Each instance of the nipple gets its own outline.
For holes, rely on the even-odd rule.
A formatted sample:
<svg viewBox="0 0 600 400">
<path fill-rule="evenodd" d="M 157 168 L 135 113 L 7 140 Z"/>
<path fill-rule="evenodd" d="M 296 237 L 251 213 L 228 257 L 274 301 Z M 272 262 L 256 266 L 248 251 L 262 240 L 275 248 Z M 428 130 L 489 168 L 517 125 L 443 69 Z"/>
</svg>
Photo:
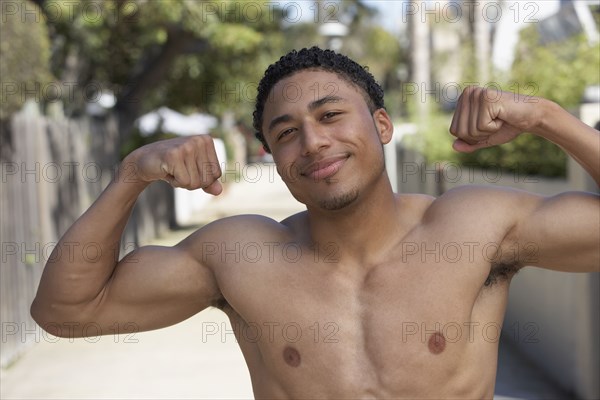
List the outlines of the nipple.
<svg viewBox="0 0 600 400">
<path fill-rule="evenodd" d="M 429 338 L 428 342 L 428 346 L 429 350 L 432 354 L 439 354 L 443 352 L 446 346 L 446 342 L 445 338 L 442 333 L 438 332 L 436 332 Z"/>
<path fill-rule="evenodd" d="M 301 361 L 300 353 L 294 348 L 290 346 L 286 346 L 283 351 L 283 357 L 286 363 L 292 367 L 297 367 L 300 365 Z"/>
</svg>

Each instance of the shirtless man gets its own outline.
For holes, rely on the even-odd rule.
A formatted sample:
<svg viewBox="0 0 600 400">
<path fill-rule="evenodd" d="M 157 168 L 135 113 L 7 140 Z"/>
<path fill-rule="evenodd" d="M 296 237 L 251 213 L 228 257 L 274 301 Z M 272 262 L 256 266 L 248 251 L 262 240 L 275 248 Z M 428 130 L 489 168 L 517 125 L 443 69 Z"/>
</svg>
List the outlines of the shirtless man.
<svg viewBox="0 0 600 400">
<path fill-rule="evenodd" d="M 277 169 L 293 196 L 306 205 L 307 209 L 280 222 L 254 214 L 221 219 L 202 228 L 172 248 L 154 246 L 142 247 L 118 262 L 109 250 L 100 257 L 56 257 L 47 263 L 31 313 L 40 326 L 58 336 L 82 336 L 85 323 L 97 323 L 106 333 L 132 322 L 143 331 L 174 325 L 212 305 L 227 313 L 248 366 L 256 398 L 342 399 L 347 398 L 493 398 L 500 327 L 503 321 L 510 279 L 521 266 L 530 265 L 564 271 L 599 271 L 599 198 L 590 193 L 566 193 L 549 198 L 499 187 L 464 187 L 449 191 L 438 199 L 421 194 L 394 194 L 384 167 L 383 146 L 392 138 L 392 123 L 383 106 L 383 93 L 370 74 L 344 56 L 314 48 L 288 54 L 268 69 L 259 87 L 254 121 L 260 138 L 273 155 Z M 67 247 L 69 243 L 96 242 L 103 249 L 116 249 L 136 197 L 153 181 L 165 179 L 174 186 L 220 194 L 218 161 L 208 135 L 156 142 L 136 150 L 125 159 L 118 176 L 83 216 L 70 228 L 56 247 Z M 525 130 L 563 146 L 600 182 L 599 134 L 552 102 L 470 87 L 462 93 L 450 129 L 459 152 L 508 142 Z M 254 249 L 252 256 L 240 257 L 239 250 Z"/>
</svg>

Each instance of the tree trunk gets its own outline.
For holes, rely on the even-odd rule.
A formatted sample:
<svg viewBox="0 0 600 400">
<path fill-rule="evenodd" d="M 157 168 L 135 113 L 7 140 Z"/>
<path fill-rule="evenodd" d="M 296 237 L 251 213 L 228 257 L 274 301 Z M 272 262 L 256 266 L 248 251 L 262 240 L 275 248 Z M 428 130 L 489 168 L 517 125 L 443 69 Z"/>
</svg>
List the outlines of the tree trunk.
<svg viewBox="0 0 600 400">
<path fill-rule="evenodd" d="M 145 65 L 140 74 L 132 78 L 130 84 L 123 92 L 117 101 L 116 108 L 119 118 L 120 142 L 121 147 L 130 137 L 134 122 L 143 112 L 143 106 L 142 101 L 143 97 L 148 90 L 155 87 L 160 82 L 165 79 L 165 77 L 178 55 L 182 54 L 185 50 L 194 40 L 193 35 L 180 29 L 173 28 L 168 30 L 168 35 L 167 40 L 156 57 Z"/>
</svg>

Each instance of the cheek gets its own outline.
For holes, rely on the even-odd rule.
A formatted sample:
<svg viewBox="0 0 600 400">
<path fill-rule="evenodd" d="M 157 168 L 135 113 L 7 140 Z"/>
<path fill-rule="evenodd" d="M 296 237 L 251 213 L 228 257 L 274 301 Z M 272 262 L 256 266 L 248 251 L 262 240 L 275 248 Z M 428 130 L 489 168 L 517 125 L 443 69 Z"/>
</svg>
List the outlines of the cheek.
<svg viewBox="0 0 600 400">
<path fill-rule="evenodd" d="M 278 153 L 272 155 L 276 166 L 277 171 L 281 178 L 287 183 L 291 183 L 295 182 L 298 178 L 299 174 L 298 169 L 293 162 L 293 158 L 290 157 L 285 154 Z"/>
<path fill-rule="evenodd" d="M 354 142 L 359 146 L 362 152 L 370 153 L 377 152 L 381 152 L 382 143 L 379 134 L 375 125 L 369 122 L 358 124 L 349 128 L 351 133 L 351 137 Z"/>
</svg>

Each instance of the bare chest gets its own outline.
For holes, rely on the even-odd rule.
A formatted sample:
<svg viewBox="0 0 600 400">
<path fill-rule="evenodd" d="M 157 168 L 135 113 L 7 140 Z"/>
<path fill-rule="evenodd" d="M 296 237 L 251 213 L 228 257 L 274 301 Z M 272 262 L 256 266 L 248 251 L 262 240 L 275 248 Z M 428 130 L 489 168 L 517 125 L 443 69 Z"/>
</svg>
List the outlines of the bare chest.
<svg viewBox="0 0 600 400">
<path fill-rule="evenodd" d="M 291 387 L 299 376 L 312 382 L 322 382 L 326 389 L 329 381 L 345 382 L 346 387 L 360 386 L 361 391 L 366 388 L 407 388 L 419 386 L 417 391 L 422 392 L 420 378 L 414 378 L 417 370 L 439 375 L 450 382 L 449 377 L 455 374 L 457 363 L 464 359 L 464 354 L 482 346 L 478 336 L 483 325 L 495 321 L 493 312 L 483 321 L 473 321 L 473 312 L 486 272 L 474 273 L 475 265 L 465 265 L 448 262 L 423 262 L 419 260 L 391 262 L 367 269 L 342 267 L 312 260 L 308 262 L 300 262 L 280 268 L 254 281 L 254 295 L 246 294 L 244 302 L 233 303 L 238 339 L 247 358 L 259 353 L 263 367 Z M 499 322 L 494 333 L 487 327 L 489 335 L 499 336 Z"/>
</svg>

